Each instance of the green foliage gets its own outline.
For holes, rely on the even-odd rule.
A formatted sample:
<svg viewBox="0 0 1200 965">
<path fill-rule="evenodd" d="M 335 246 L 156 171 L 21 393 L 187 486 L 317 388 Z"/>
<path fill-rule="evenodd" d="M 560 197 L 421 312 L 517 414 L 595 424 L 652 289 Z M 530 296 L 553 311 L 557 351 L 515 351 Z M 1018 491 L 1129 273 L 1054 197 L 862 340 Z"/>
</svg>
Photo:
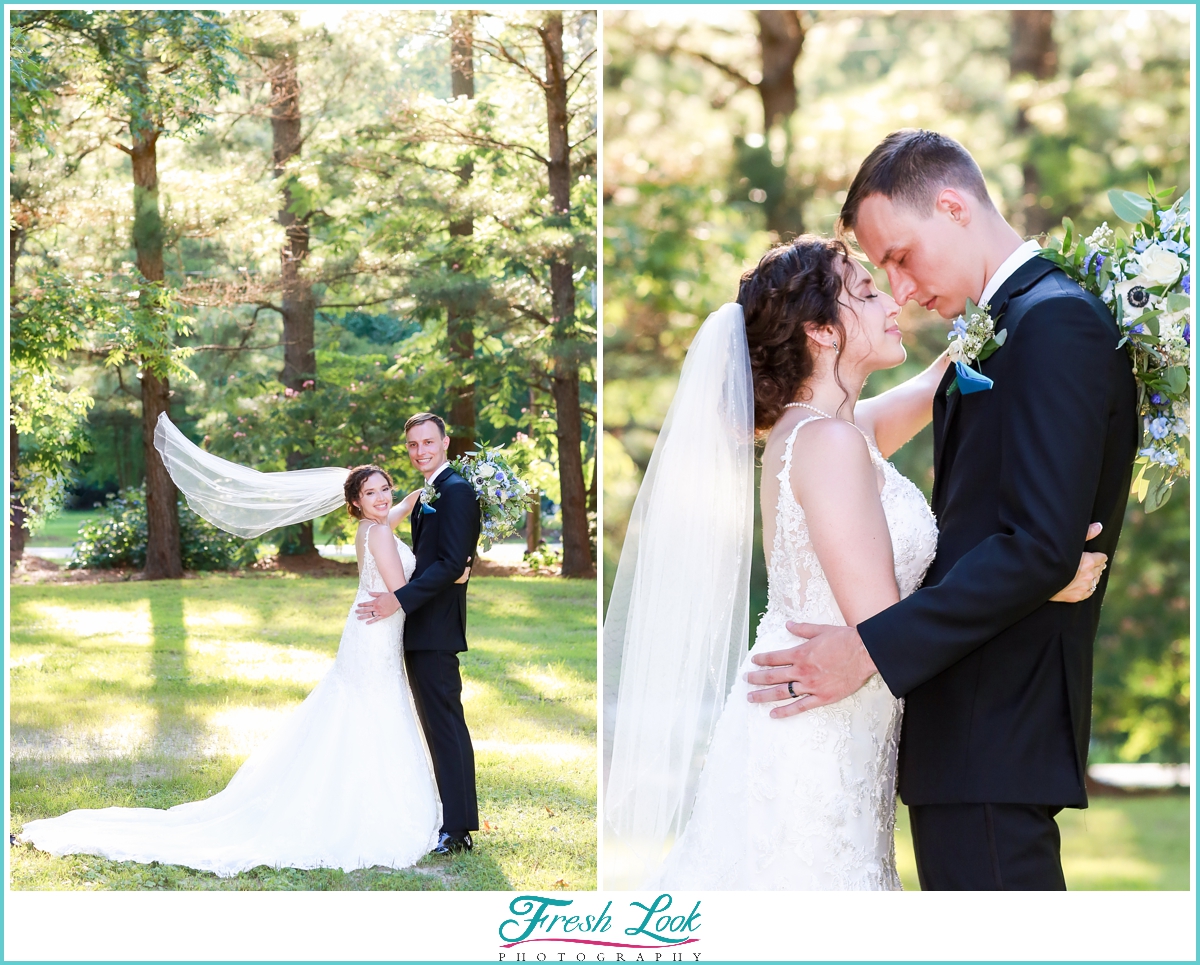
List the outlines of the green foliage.
<svg viewBox="0 0 1200 965">
<path fill-rule="evenodd" d="M 11 313 L 10 344 L 10 420 L 20 435 L 19 459 L 14 469 L 16 484 L 14 494 L 26 514 L 25 526 L 32 531 L 60 507 L 72 471 L 72 464 L 90 449 L 83 422 L 93 401 L 85 387 L 71 384 L 63 362 L 85 344 L 89 327 L 111 317 L 112 306 L 89 289 L 77 287 L 65 273 L 47 270 L 37 277 L 33 288 L 14 295 Z"/>
<path fill-rule="evenodd" d="M 310 468 L 333 465 L 352 466 L 369 463 L 383 466 L 400 478 L 415 483 L 421 478 L 408 466 L 403 427 L 407 418 L 416 412 L 439 408 L 441 382 L 426 371 L 417 355 L 405 354 L 393 359 L 377 354 L 354 355 L 323 349 L 317 352 L 319 379 L 297 391 L 265 378 L 245 388 L 262 392 L 238 398 L 230 413 L 218 420 L 210 416 L 207 446 L 227 458 L 271 472 L 286 469 L 288 456 L 294 453 L 302 458 L 290 468 Z"/>
<path fill-rule="evenodd" d="M 262 469 L 284 469 L 287 454 L 300 453 L 306 466 L 381 461 L 412 489 L 421 483 L 398 446 L 405 417 L 423 408 L 448 416 L 457 388 L 474 388 L 476 439 L 509 447 L 522 432 L 542 469 L 557 458 L 551 376 L 556 358 L 579 357 L 584 420 L 594 419 L 596 298 L 595 82 L 592 73 L 595 15 L 587 10 L 564 15 L 573 77 L 571 218 L 551 210 L 545 165 L 529 152 L 546 154 L 546 94 L 527 74 L 484 44 L 486 37 L 519 38 L 535 69 L 542 66 L 536 26 L 546 14 L 514 11 L 476 21 L 475 100 L 449 101 L 449 17 L 445 12 L 348 8 L 320 15 L 268 10 L 215 14 L 186 11 L 19 12 L 18 32 L 28 47 L 71 83 L 55 87 L 55 102 L 74 123 L 48 129 L 54 160 L 28 147 L 14 152 L 14 219 L 26 229 L 15 287 L 31 288 L 35 271 L 57 265 L 80 285 L 109 291 L 115 304 L 143 310 L 88 325 L 89 344 L 66 359 L 72 381 L 96 400 L 87 423 L 92 452 L 80 457 L 77 475 L 95 492 L 136 485 L 143 476 L 137 377 L 143 361 L 169 369 L 172 420 L 213 450 Z M 305 268 L 316 305 L 317 380 L 300 398 L 287 397 L 279 378 L 283 363 L 278 208 L 285 183 L 311 237 Z M 158 203 L 166 280 L 159 295 L 119 271 L 132 258 L 128 159 L 110 147 L 136 111 L 152 113 L 161 106 Z M 305 139 L 302 151 L 275 177 L 271 122 L 270 57 L 284 46 L 295 52 Z M 573 264 L 577 311 L 564 321 L 551 308 L 548 261 L 565 251 Z M 451 309 L 469 330 L 468 349 L 452 344 Z M 585 461 L 595 459 L 595 432 L 584 424 Z M 555 502 L 561 498 L 556 477 L 540 486 Z M 450 232 L 469 215 L 474 225 L 469 236 Z M 152 38 L 139 51 L 131 50 L 139 35 Z M 126 303 L 122 291 L 147 293 Z"/>
<path fill-rule="evenodd" d="M 95 275 L 85 276 L 80 286 L 95 286 L 92 290 L 109 298 L 108 312 L 94 330 L 95 343 L 105 352 L 105 365 L 113 367 L 133 363 L 161 378 L 177 381 L 189 379 L 194 375 L 185 363 L 195 350 L 188 346 L 175 344 L 177 339 L 191 334 L 194 318 L 181 312 L 178 291 L 160 282 L 151 282 L 142 277 L 131 263 L 125 263 L 120 271 L 105 279 Z"/>
<path fill-rule="evenodd" d="M 214 12 L 182 10 L 106 10 L 95 11 L 45 10 L 13 12 L 13 32 L 40 39 L 49 56 L 62 60 L 82 95 L 109 112 L 122 116 L 135 139 L 155 134 L 180 135 L 194 131 L 212 119 L 203 109 L 223 92 L 236 89 L 236 79 L 228 60 L 240 54 L 223 15 Z"/>
<path fill-rule="evenodd" d="M 1190 679 L 1189 562 L 1186 552 L 1189 530 L 1188 481 L 1177 483 L 1184 491 L 1159 511 L 1150 513 L 1131 499 L 1122 534 L 1112 565 L 1096 645 L 1093 708 L 1093 757 L 1102 760 L 1177 762 L 1188 760 L 1190 749 Z"/>
<path fill-rule="evenodd" d="M 14 24 L 10 41 L 10 64 L 9 91 L 11 110 L 11 129 L 19 147 L 27 150 L 35 146 L 52 153 L 49 135 L 58 123 L 57 88 L 61 81 L 44 52 L 33 46 L 26 32 Z"/>
<path fill-rule="evenodd" d="M 140 569 L 145 565 L 147 542 L 147 524 L 144 487 L 109 496 L 103 508 L 81 527 L 68 564 L 69 568 L 102 569 L 124 567 Z M 256 559 L 255 544 L 220 530 L 191 510 L 181 497 L 178 508 L 179 512 L 183 567 L 196 571 L 235 569 L 252 564 Z"/>
</svg>

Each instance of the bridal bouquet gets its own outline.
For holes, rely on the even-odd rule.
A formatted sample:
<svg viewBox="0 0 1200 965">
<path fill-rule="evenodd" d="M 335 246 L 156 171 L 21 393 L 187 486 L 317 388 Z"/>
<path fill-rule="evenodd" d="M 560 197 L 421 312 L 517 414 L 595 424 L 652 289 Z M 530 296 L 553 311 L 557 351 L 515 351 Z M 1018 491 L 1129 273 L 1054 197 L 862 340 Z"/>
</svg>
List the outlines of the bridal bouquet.
<svg viewBox="0 0 1200 965">
<path fill-rule="evenodd" d="M 1134 227 L 1129 231 L 1111 229 L 1106 222 L 1088 236 L 1080 240 L 1070 219 L 1064 219 L 1064 238 L 1052 239 L 1041 255 L 1057 264 L 1072 278 L 1110 307 L 1122 334 L 1118 347 L 1126 347 L 1138 386 L 1138 405 L 1143 425 L 1142 442 L 1138 452 L 1133 491 L 1149 513 L 1166 503 L 1175 480 L 1190 475 L 1189 434 L 1191 307 L 1190 244 L 1191 226 L 1190 191 L 1170 206 L 1165 205 L 1174 189 L 1156 193 L 1153 180 L 1148 178 L 1148 195 L 1143 197 L 1127 191 L 1109 191 L 1109 199 L 1117 216 Z"/>
<path fill-rule="evenodd" d="M 477 442 L 478 450 L 465 453 L 462 457 L 451 461 L 451 467 L 472 485 L 477 495 L 481 512 L 480 547 L 485 553 L 494 542 L 510 536 L 523 525 L 532 489 L 511 466 L 502 448 L 488 448 Z M 427 504 L 434 503 L 439 496 L 431 484 L 423 489 L 423 501 Z"/>
</svg>

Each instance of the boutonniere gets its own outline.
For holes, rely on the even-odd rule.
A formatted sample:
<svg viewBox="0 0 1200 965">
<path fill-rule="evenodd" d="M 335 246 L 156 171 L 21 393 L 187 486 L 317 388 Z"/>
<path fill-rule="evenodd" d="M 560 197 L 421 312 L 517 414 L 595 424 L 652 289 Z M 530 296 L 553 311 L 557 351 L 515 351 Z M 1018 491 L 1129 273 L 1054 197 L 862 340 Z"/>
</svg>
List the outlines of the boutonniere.
<svg viewBox="0 0 1200 965">
<path fill-rule="evenodd" d="M 967 298 L 965 312 L 954 320 L 948 339 L 949 343 L 948 356 L 955 363 L 957 375 L 947 390 L 948 396 L 957 389 L 965 394 L 992 389 L 994 383 L 991 379 L 970 367 L 971 363 L 981 363 L 1002 346 L 1006 339 L 1007 331 L 995 332 L 994 322 L 990 314 L 988 305 L 977 306 Z"/>
<path fill-rule="evenodd" d="M 438 499 L 440 495 L 431 482 L 427 482 L 421 490 L 422 514 L 431 514 L 436 513 L 436 509 L 431 505 Z"/>
</svg>

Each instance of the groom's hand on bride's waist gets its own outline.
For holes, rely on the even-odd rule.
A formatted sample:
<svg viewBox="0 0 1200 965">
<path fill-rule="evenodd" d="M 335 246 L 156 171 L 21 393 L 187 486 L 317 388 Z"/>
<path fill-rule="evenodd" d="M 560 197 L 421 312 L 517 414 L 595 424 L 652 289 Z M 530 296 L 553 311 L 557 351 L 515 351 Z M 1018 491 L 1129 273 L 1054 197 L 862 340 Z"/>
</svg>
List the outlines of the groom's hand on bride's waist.
<svg viewBox="0 0 1200 965">
<path fill-rule="evenodd" d="M 373 623 L 390 616 L 400 609 L 400 605 L 394 594 L 390 592 L 380 592 L 368 591 L 373 599 L 368 602 L 359 603 L 356 608 L 358 620 L 364 620 L 368 623 Z"/>
<path fill-rule="evenodd" d="M 753 654 L 751 661 L 763 669 L 749 672 L 745 677 L 749 683 L 762 689 L 749 691 L 748 700 L 757 703 L 789 701 L 772 709 L 770 715 L 776 718 L 789 717 L 807 710 L 836 702 L 856 692 L 877 670 L 855 627 L 788 623 L 786 629 L 806 641 L 790 649 Z"/>
</svg>

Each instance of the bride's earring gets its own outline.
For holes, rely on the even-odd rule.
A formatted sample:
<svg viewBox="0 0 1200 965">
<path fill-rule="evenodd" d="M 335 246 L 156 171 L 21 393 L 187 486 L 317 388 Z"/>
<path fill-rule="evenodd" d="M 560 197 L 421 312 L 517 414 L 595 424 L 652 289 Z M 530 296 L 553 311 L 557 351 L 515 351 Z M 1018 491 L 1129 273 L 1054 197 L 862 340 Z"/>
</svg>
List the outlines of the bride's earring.
<svg viewBox="0 0 1200 965">
<path fill-rule="evenodd" d="M 839 350 L 838 349 L 838 344 L 836 340 L 833 343 L 833 348 L 836 354 Z"/>
</svg>

